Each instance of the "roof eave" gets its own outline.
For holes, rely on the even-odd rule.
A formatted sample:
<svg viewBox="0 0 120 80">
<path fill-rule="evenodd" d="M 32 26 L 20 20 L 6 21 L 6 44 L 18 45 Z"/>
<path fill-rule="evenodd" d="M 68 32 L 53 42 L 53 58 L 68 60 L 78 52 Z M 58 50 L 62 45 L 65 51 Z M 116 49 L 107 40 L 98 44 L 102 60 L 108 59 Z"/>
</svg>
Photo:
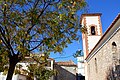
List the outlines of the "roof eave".
<svg viewBox="0 0 120 80">
<path fill-rule="evenodd" d="M 101 16 L 103 14 L 101 13 L 88 13 L 90 14 L 85 13 L 87 14 L 82 14 L 80 18 L 80 25 L 82 22 L 82 18 L 85 16 Z"/>
<path fill-rule="evenodd" d="M 95 46 L 88 55 L 85 60 L 87 60 L 91 57 L 90 56 L 95 49 L 102 40 L 110 30 L 120 18 L 120 12 L 118 15 L 113 21 L 106 31 L 103 35 Z"/>
</svg>

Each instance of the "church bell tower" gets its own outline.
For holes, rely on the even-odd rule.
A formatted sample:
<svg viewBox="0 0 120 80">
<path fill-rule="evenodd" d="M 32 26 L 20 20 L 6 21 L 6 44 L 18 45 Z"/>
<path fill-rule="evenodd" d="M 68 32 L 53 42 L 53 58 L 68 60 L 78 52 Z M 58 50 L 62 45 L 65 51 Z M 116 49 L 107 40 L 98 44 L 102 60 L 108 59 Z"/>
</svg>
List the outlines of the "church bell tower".
<svg viewBox="0 0 120 80">
<path fill-rule="evenodd" d="M 86 32 L 84 33 L 82 33 L 82 37 L 83 45 L 84 58 L 86 58 L 91 51 L 95 46 L 101 37 L 102 35 L 102 28 L 101 21 L 100 16 L 101 18 L 101 13 L 94 13 L 92 14 L 82 14 L 81 17 L 80 24 L 86 28 Z"/>
</svg>

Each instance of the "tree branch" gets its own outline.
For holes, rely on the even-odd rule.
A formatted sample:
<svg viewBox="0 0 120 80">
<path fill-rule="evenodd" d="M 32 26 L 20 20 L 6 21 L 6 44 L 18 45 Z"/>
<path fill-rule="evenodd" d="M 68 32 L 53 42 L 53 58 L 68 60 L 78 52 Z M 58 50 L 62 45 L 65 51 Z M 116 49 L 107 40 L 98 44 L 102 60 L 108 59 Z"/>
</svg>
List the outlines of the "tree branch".
<svg viewBox="0 0 120 80">
<path fill-rule="evenodd" d="M 30 50 L 28 51 L 33 51 L 34 50 L 38 47 L 44 42 L 42 40 L 39 44 Z"/>
<path fill-rule="evenodd" d="M 51 4 L 49 3 L 46 5 L 46 3 L 45 2 L 42 10 L 38 17 L 36 18 L 39 19 L 40 17 L 44 12 L 46 9 Z M 35 24 L 32 23 L 32 26 L 27 30 L 27 36 L 35 25 Z M 45 5 L 46 5 L 46 6 Z"/>
<path fill-rule="evenodd" d="M 6 21 L 6 6 L 5 6 L 3 14 L 4 18 L 3 17 L 4 21 L 4 24 L 7 24 Z M 6 25 L 5 26 L 5 30 L 7 34 L 8 38 L 9 43 L 10 42 L 9 33 L 7 28 Z M 5 3 L 6 5 L 6 2 Z"/>
<path fill-rule="evenodd" d="M 60 0 L 57 1 L 50 4 L 51 5 L 57 4 L 61 1 Z"/>
<path fill-rule="evenodd" d="M 40 41 L 28 41 L 31 42 L 42 42 Z"/>
<path fill-rule="evenodd" d="M 0 25 L 0 32 L 4 40 L 3 40 L 5 44 L 8 48 L 8 50 L 9 50 L 13 53 L 10 55 L 14 55 L 14 53 L 13 49 L 10 44 L 10 43 L 6 38 L 4 33 L 3 32 L 4 30 L 3 29 Z M 2 31 L 2 30 L 3 30 L 3 31 Z"/>
</svg>

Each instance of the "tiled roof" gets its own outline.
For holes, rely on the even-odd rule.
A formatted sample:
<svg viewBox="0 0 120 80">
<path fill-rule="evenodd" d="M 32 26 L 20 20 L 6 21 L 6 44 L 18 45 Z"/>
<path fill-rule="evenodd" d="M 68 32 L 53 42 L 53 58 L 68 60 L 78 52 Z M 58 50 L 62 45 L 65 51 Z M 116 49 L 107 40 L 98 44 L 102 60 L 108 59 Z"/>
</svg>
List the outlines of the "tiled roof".
<svg viewBox="0 0 120 80">
<path fill-rule="evenodd" d="M 57 65 L 64 66 L 78 66 L 71 60 L 69 61 L 56 62 Z"/>
</svg>

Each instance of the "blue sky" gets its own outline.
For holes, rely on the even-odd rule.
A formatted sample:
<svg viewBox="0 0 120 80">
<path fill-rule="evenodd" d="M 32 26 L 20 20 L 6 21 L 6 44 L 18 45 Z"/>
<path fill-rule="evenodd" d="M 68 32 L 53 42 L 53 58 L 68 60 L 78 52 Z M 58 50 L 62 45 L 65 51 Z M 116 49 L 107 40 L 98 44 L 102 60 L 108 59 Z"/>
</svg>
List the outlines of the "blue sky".
<svg viewBox="0 0 120 80">
<path fill-rule="evenodd" d="M 120 14 L 120 0 L 86 0 L 88 4 L 88 13 L 102 13 L 101 20 L 103 32 L 104 33 L 107 29 L 118 14 L 119 12 Z M 78 49 L 82 49 L 82 42 L 80 39 L 80 42 L 73 42 L 72 44 L 68 45 L 68 48 L 64 49 L 64 50 L 63 54 L 57 54 L 51 53 L 50 57 L 53 58 L 57 58 L 54 60 L 59 61 L 64 61 L 73 60 L 76 64 L 76 58 L 75 58 L 72 56 L 74 52 L 75 53 Z"/>
</svg>

